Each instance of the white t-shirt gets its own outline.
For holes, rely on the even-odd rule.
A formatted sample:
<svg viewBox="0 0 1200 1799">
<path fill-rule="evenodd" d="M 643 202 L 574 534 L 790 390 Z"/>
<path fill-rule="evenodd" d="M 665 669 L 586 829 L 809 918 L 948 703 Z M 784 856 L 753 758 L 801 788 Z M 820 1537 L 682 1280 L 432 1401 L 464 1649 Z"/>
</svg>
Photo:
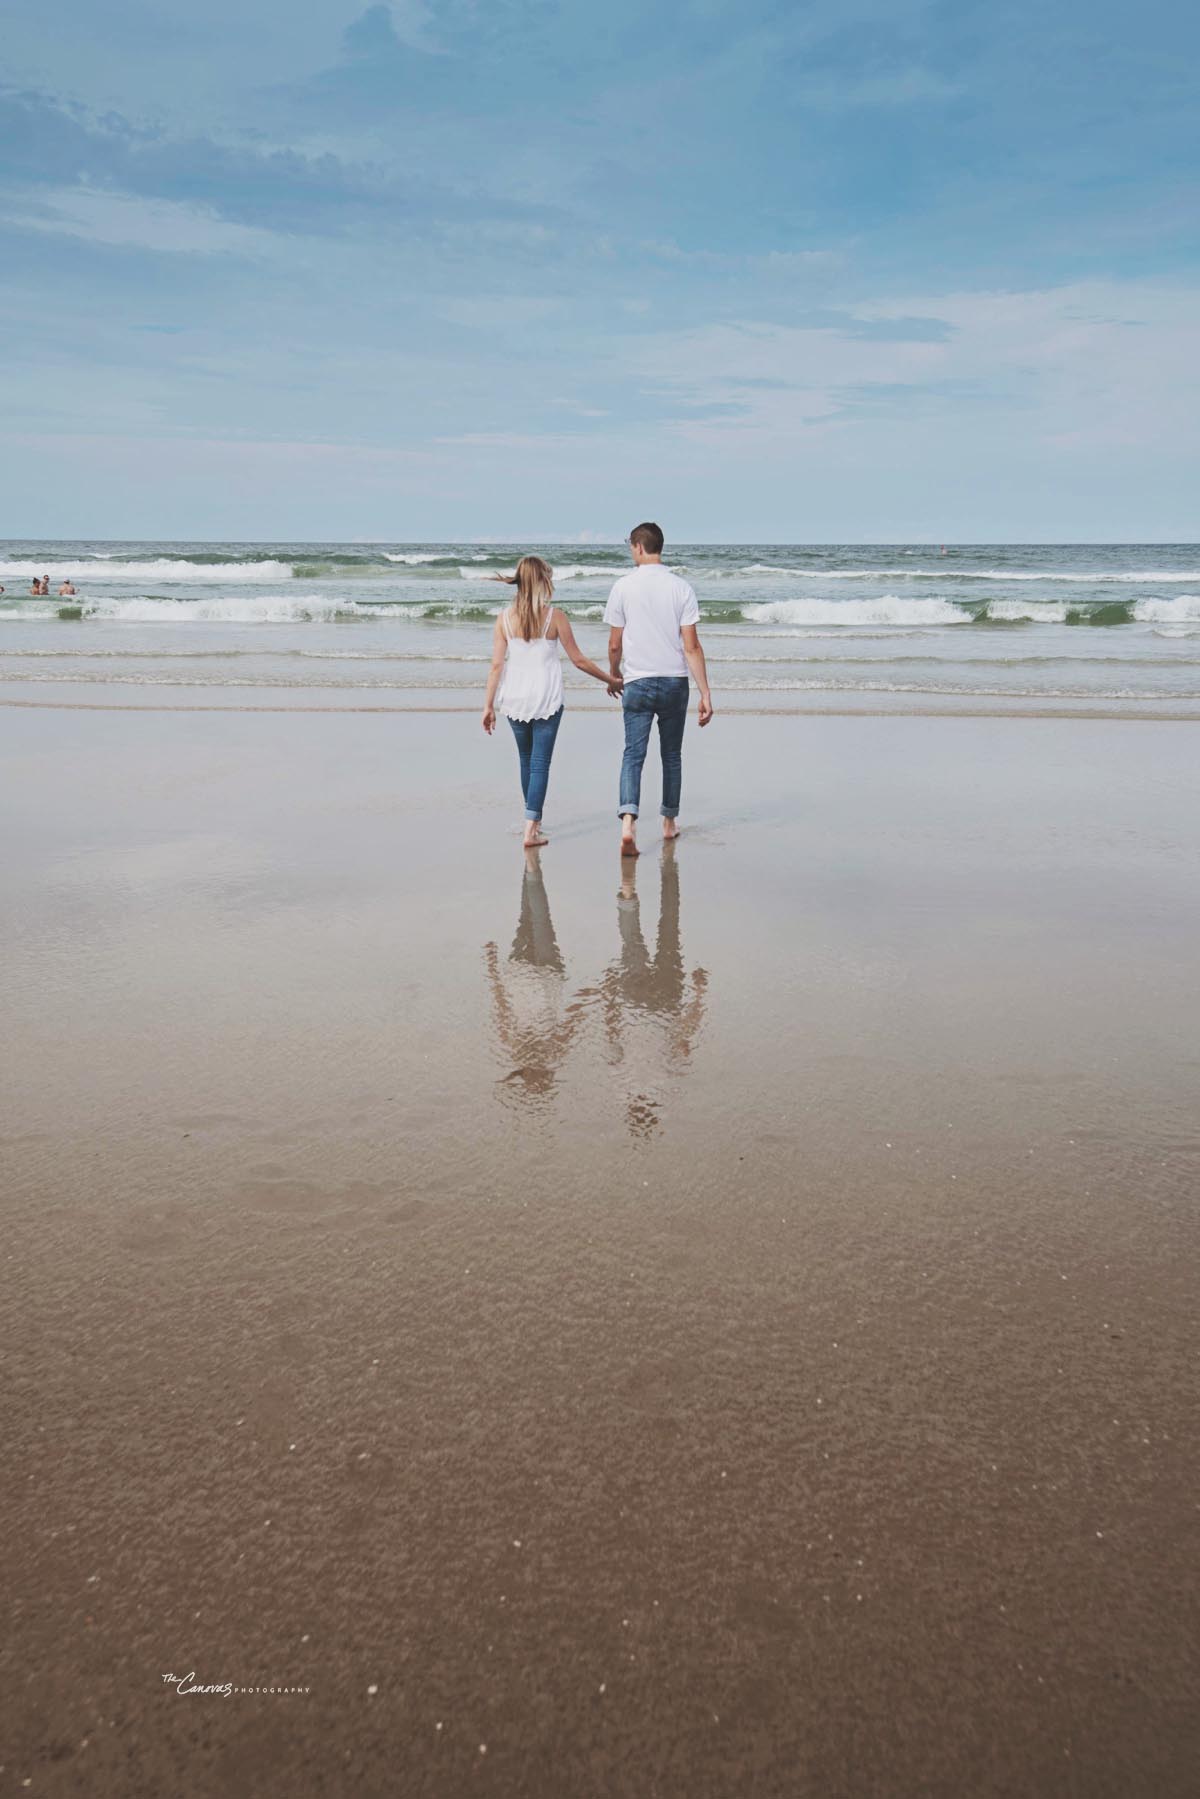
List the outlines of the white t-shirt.
<svg viewBox="0 0 1200 1799">
<path fill-rule="evenodd" d="M 603 617 L 606 624 L 623 628 L 623 668 L 626 682 L 647 678 L 687 676 L 688 671 L 682 644 L 681 628 L 699 623 L 699 607 L 692 586 L 659 562 L 639 565 L 614 583 Z"/>
</svg>

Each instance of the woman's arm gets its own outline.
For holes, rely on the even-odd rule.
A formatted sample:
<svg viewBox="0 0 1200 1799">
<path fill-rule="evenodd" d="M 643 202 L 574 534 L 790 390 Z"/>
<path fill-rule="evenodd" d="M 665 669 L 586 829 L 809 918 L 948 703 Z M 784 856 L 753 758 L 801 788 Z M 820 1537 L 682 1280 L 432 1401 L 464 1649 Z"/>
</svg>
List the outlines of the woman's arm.
<svg viewBox="0 0 1200 1799">
<path fill-rule="evenodd" d="M 561 609 L 554 608 L 554 621 L 556 633 L 570 660 L 579 669 L 605 684 L 611 697 L 618 697 L 623 689 L 623 681 L 619 674 L 610 675 L 582 653 L 577 643 L 569 620 Z"/>
<path fill-rule="evenodd" d="M 489 669 L 482 722 L 483 728 L 489 735 L 494 731 L 496 722 L 495 699 L 505 660 L 507 646 L 501 617 L 495 622 L 491 665 Z"/>
</svg>

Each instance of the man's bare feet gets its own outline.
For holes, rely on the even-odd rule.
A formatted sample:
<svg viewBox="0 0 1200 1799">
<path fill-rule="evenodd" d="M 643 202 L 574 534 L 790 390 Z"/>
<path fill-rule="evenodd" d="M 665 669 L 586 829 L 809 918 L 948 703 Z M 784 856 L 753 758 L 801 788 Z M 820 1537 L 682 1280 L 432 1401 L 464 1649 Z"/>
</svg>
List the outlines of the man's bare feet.
<svg viewBox="0 0 1200 1799">
<path fill-rule="evenodd" d="M 664 818 L 662 834 L 664 841 L 672 841 L 680 835 L 680 828 L 676 819 L 672 818 Z"/>
<path fill-rule="evenodd" d="M 525 831 L 523 847 L 527 849 L 542 847 L 550 841 L 543 833 L 540 821 L 527 821 Z"/>
<path fill-rule="evenodd" d="M 640 854 L 635 839 L 636 821 L 635 815 L 623 815 L 622 824 L 621 851 L 622 857 L 636 857 Z"/>
</svg>

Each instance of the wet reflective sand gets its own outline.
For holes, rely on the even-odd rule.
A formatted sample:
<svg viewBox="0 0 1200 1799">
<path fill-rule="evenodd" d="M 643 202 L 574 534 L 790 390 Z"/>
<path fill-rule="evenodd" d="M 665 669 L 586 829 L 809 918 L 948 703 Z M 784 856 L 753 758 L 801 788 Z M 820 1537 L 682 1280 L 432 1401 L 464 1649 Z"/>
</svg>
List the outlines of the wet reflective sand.
<svg viewBox="0 0 1200 1799">
<path fill-rule="evenodd" d="M 612 1088 L 624 1091 L 624 1118 L 631 1136 L 647 1136 L 661 1129 L 661 1114 L 674 1080 L 687 1069 L 706 1011 L 707 973 L 700 967 L 685 975 L 680 935 L 680 878 L 675 843 L 662 845 L 658 866 L 659 910 L 654 952 L 649 952 L 643 931 L 637 877 L 640 862 L 622 861 L 615 916 L 619 949 L 593 984 L 581 986 L 568 995 L 565 964 L 554 929 L 539 850 L 526 851 L 518 921 L 507 963 L 502 965 L 495 944 L 485 946 L 499 1061 L 510 1066 L 501 1079 L 502 1096 L 536 1111 L 558 1091 L 560 1073 L 570 1053 L 590 1037 L 601 1044 Z"/>
<path fill-rule="evenodd" d="M 1034 721 L 724 719 L 689 743 L 683 839 L 623 869 L 616 853 L 612 720 L 568 717 L 553 772 L 547 850 L 522 856 L 509 757 L 448 717 L 19 714 L 3 718 L 5 1397 L 5 1775 L 46 1793 L 446 1793 L 1184 1795 L 1195 1783 L 1194 1271 L 1198 1237 L 1197 768 L 1189 725 Z M 194 1679 L 273 1691 L 184 1695 L 163 1674 Z"/>
</svg>

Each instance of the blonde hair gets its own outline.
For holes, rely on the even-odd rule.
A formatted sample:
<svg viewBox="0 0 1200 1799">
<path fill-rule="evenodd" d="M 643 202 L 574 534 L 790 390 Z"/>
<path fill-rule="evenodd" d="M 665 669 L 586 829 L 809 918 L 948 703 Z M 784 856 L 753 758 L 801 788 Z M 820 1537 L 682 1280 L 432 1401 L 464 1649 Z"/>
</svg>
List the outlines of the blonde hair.
<svg viewBox="0 0 1200 1799">
<path fill-rule="evenodd" d="M 526 555 L 519 560 L 514 576 L 502 578 L 518 589 L 513 608 L 516 635 L 528 642 L 540 634 L 542 608 L 551 606 L 553 594 L 553 579 L 551 567 L 541 557 Z"/>
</svg>

